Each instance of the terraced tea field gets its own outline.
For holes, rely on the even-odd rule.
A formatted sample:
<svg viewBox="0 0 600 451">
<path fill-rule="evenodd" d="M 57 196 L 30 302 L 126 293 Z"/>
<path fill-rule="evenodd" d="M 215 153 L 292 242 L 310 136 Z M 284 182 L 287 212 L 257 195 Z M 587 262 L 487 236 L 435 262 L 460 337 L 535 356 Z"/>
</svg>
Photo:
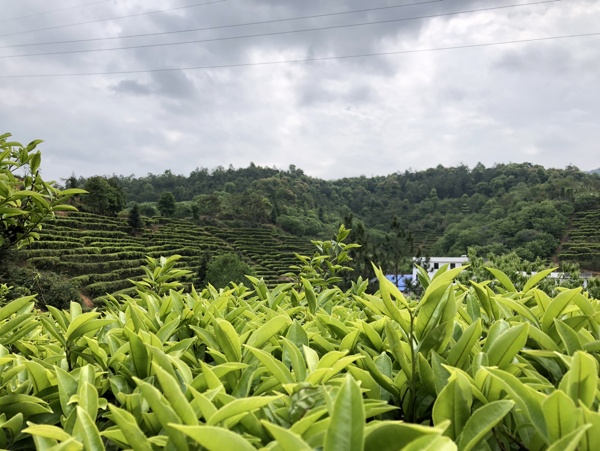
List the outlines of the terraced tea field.
<svg viewBox="0 0 600 451">
<path fill-rule="evenodd" d="M 202 255 L 207 251 L 214 255 L 229 252 L 238 253 L 254 270 L 257 277 L 262 277 L 269 286 L 281 282 L 283 274 L 289 271 L 289 266 L 296 263 L 295 252 L 306 254 L 313 250 L 310 242 L 284 233 L 275 228 L 234 228 L 200 227 L 184 220 L 161 219 L 136 237 L 131 235 L 125 219 L 107 217 L 81 212 L 59 217 L 44 226 L 40 240 L 24 251 L 28 261 L 40 270 L 49 270 L 64 274 L 81 284 L 84 293 L 94 299 L 107 294 L 132 292 L 131 284 L 127 279 L 138 280 L 142 278 L 141 265 L 145 264 L 145 257 L 171 256 L 177 254 L 183 256 L 177 266 L 191 271 L 186 283 L 194 282 Z"/>
<path fill-rule="evenodd" d="M 582 269 L 594 271 L 600 271 L 600 226 L 600 208 L 579 213 L 573 220 L 572 228 L 569 232 L 567 239 L 562 245 L 559 258 L 564 261 L 578 261 Z"/>
</svg>

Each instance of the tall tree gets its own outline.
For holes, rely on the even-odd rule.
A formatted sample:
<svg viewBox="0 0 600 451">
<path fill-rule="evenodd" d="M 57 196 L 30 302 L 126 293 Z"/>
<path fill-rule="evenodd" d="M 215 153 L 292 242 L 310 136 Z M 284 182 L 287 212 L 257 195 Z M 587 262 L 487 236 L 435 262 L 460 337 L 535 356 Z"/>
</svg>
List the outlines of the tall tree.
<svg viewBox="0 0 600 451">
<path fill-rule="evenodd" d="M 134 203 L 130 210 L 128 217 L 128 223 L 132 230 L 134 232 L 138 231 L 144 227 L 144 223 L 141 217 L 139 206 L 137 203 Z"/>
<path fill-rule="evenodd" d="M 95 176 L 87 179 L 84 187 L 89 194 L 84 198 L 83 202 L 93 213 L 111 216 L 115 216 L 123 209 L 125 202 L 125 198 L 124 193 L 116 178 L 109 179 L 99 176 Z"/>
<path fill-rule="evenodd" d="M 419 257 L 419 250 L 414 241 L 412 233 L 404 228 L 396 216 L 390 226 L 390 231 L 386 238 L 386 245 L 389 265 L 388 270 L 391 270 L 395 276 L 399 276 L 403 270 L 407 270 L 412 266 L 412 257 Z"/>
<path fill-rule="evenodd" d="M 176 201 L 174 195 L 168 191 L 163 193 L 160 197 L 158 201 L 158 208 L 162 215 L 166 217 L 171 217 L 175 213 L 176 207 Z"/>
<path fill-rule="evenodd" d="M 357 277 L 361 277 L 365 280 L 373 280 L 375 275 L 372 263 L 377 263 L 378 257 L 378 247 L 371 238 L 366 228 L 362 222 L 355 219 L 351 213 L 344 218 L 344 227 L 350 231 L 346 240 L 350 243 L 359 245 L 359 247 L 353 248 L 349 254 L 353 260 L 347 264 L 352 270 L 352 272 L 347 272 L 343 274 L 343 288 L 349 288 L 352 281 L 356 280 Z"/>
</svg>

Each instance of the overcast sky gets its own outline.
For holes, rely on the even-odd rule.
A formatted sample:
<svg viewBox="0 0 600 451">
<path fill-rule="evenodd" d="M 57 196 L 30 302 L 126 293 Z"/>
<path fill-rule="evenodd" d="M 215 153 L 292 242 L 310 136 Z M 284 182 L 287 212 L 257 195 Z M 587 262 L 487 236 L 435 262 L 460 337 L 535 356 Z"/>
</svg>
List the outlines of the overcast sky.
<svg viewBox="0 0 600 451">
<path fill-rule="evenodd" d="M 568 0 L 545 2 L 530 0 L 443 0 L 414 5 L 425 0 L 0 0 L 0 133 L 11 132 L 17 141 L 44 139 L 42 167 L 46 178 L 58 180 L 71 175 L 163 173 L 167 169 L 186 175 L 198 167 L 246 167 L 251 163 L 285 169 L 292 163 L 312 176 L 330 179 L 362 175 L 371 176 L 438 166 L 530 162 L 550 167 L 578 166 L 582 171 L 600 167 L 600 0 Z M 474 47 L 480 45 L 550 37 L 564 38 Z M 22 45 L 83 40 L 61 44 L 26 46 Z M 598 33 L 592 36 L 564 37 Z"/>
</svg>

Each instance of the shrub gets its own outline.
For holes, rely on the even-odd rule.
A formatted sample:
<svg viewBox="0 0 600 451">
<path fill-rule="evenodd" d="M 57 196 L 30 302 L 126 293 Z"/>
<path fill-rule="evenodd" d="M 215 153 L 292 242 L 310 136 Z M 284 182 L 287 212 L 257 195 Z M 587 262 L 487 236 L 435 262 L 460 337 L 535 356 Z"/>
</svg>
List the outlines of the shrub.
<svg viewBox="0 0 600 451">
<path fill-rule="evenodd" d="M 142 221 L 139 205 L 136 203 L 134 203 L 129 212 L 128 219 L 128 225 L 134 232 L 139 230 L 144 227 L 143 219 Z"/>
<path fill-rule="evenodd" d="M 277 223 L 283 230 L 287 232 L 295 235 L 300 236 L 304 235 L 305 231 L 305 227 L 304 223 L 301 218 L 295 216 L 285 215 L 281 215 L 277 217 Z"/>
<path fill-rule="evenodd" d="M 49 271 L 40 271 L 33 269 L 11 265 L 9 268 L 3 267 L 0 274 L 1 280 L 9 286 L 14 286 L 13 290 L 8 294 L 7 299 L 11 300 L 21 296 L 37 295 L 36 300 L 36 305 L 40 308 L 45 308 L 51 306 L 58 308 L 67 308 L 73 302 L 80 303 L 79 284 L 75 281 L 70 280 L 59 274 Z"/>
<path fill-rule="evenodd" d="M 176 203 L 174 195 L 170 192 L 164 192 L 160 197 L 158 201 L 158 208 L 162 215 L 166 217 L 171 217 L 175 213 L 176 207 Z"/>
<path fill-rule="evenodd" d="M 42 179 L 40 172 L 41 154 L 35 147 L 43 141 L 37 140 L 24 147 L 21 143 L 6 141 L 11 135 L 7 133 L 0 136 L 0 253 L 15 246 L 19 248 L 38 239 L 42 224 L 53 218 L 56 211 L 77 210 L 65 202 L 74 195 L 86 192 L 76 188 L 61 191 Z"/>
<path fill-rule="evenodd" d="M 237 284 L 247 282 L 246 275 L 254 275 L 254 270 L 236 254 L 232 253 L 225 253 L 212 258 L 208 264 L 206 270 L 206 276 L 204 280 L 204 284 L 210 284 L 216 287 L 225 287 L 232 281 Z"/>
<path fill-rule="evenodd" d="M 347 292 L 327 283 L 328 262 L 336 267 L 347 248 L 339 241 L 336 246 L 322 243 L 314 258 L 304 257 L 297 275 L 301 286 L 285 284 L 269 289 L 260 279 L 252 279 L 252 288 L 240 285 L 217 290 L 212 287 L 183 294 L 174 257 L 148 261 L 143 282 L 119 298 L 107 296 L 105 310 L 84 313 L 78 304 L 45 312 L 34 310 L 32 297 L 20 297 L 0 309 L 0 414 L 4 417 L 0 445 L 3 449 L 260 449 L 385 450 L 562 449 L 594 450 L 598 443 L 600 335 L 594 319 L 600 310 L 600 303 L 578 289 L 563 290 L 551 297 L 536 289 L 544 274 L 533 276 L 518 290 L 507 275 L 496 270 L 495 279 L 466 284 L 454 283 L 462 268 L 442 269 L 432 278 L 423 275 L 423 297 L 407 300 L 377 267 L 378 293 L 365 294 L 366 281 L 357 280 Z"/>
<path fill-rule="evenodd" d="M 148 217 L 152 217 L 157 216 L 158 212 L 158 211 L 154 203 L 144 202 L 146 203 L 140 203 L 139 206 L 141 214 Z"/>
</svg>

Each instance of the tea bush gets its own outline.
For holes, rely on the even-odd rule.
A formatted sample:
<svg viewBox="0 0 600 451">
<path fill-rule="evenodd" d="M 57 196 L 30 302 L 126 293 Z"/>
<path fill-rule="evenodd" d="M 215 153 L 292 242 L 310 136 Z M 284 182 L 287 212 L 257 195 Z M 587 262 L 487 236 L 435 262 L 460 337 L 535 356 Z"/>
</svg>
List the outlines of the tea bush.
<svg viewBox="0 0 600 451">
<path fill-rule="evenodd" d="M 560 289 L 553 298 L 537 288 L 545 274 L 536 274 L 519 290 L 504 273 L 493 269 L 493 281 L 461 283 L 455 281 L 462 269 L 440 269 L 432 279 L 422 276 L 423 292 L 421 299 L 407 299 L 376 269 L 381 288 L 374 294 L 365 293 L 366 283 L 359 279 L 345 292 L 331 284 L 343 268 L 347 249 L 337 243 L 322 244 L 321 256 L 303 259 L 290 283 L 270 288 L 260 279 L 251 277 L 251 287 L 240 284 L 218 289 L 211 285 L 199 292 L 182 293 L 180 278 L 188 274 L 176 266 L 177 258 L 148 259 L 142 280 L 135 280 L 135 294 L 108 298 L 104 311 L 85 312 L 74 302 L 67 311 L 49 307 L 48 313 L 35 310 L 33 296 L 19 298 L 0 308 L 0 447 L 12 449 L 79 449 L 190 450 L 194 449 L 349 450 L 595 449 L 600 440 L 598 356 L 600 351 L 600 302 L 579 289 Z"/>
</svg>

